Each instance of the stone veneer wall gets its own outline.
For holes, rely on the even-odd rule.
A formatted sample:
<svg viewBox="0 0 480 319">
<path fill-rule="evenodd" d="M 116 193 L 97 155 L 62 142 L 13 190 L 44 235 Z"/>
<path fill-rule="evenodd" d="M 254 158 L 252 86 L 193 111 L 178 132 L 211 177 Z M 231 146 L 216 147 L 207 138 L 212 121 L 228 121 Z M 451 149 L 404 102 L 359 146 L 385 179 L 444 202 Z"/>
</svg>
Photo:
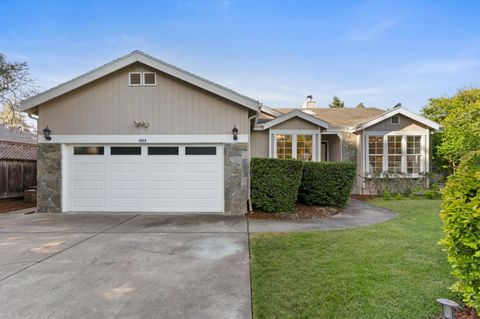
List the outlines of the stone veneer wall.
<svg viewBox="0 0 480 319">
<path fill-rule="evenodd" d="M 61 176 L 61 144 L 39 143 L 37 153 L 37 212 L 42 213 L 61 213 L 61 191 L 62 187 Z"/>
<path fill-rule="evenodd" d="M 247 212 L 248 189 L 249 185 L 248 181 L 249 175 L 248 143 L 228 143 L 224 145 L 224 204 L 225 214 L 243 214 Z"/>
<path fill-rule="evenodd" d="M 357 137 L 355 134 L 351 133 L 343 133 L 343 138 L 341 139 L 342 147 L 342 161 L 345 162 L 357 162 Z"/>
</svg>

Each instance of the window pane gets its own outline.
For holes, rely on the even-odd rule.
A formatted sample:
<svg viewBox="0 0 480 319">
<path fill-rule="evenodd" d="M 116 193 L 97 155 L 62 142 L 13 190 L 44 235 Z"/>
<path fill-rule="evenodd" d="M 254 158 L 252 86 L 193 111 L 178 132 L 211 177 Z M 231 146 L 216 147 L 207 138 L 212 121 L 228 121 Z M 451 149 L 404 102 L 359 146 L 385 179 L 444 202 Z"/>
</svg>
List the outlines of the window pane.
<svg viewBox="0 0 480 319">
<path fill-rule="evenodd" d="M 368 140 L 369 150 L 369 172 L 380 174 L 383 170 L 383 136 L 369 136 Z"/>
<path fill-rule="evenodd" d="M 388 156 L 388 172 L 391 173 L 401 173 L 401 165 L 402 159 L 401 155 L 396 155 L 392 156 Z"/>
<path fill-rule="evenodd" d="M 421 136 L 407 136 L 407 154 L 416 154 L 421 155 L 421 147 L 420 149 L 421 143 Z"/>
<path fill-rule="evenodd" d="M 188 155 L 216 155 L 216 147 L 186 147 L 185 150 L 185 154 Z"/>
<path fill-rule="evenodd" d="M 178 155 L 179 153 L 179 147 L 148 147 L 148 155 Z"/>
<path fill-rule="evenodd" d="M 292 135 L 278 134 L 275 136 L 276 142 L 276 148 L 277 158 L 292 158 Z"/>
<path fill-rule="evenodd" d="M 74 147 L 74 155 L 104 155 L 104 147 L 100 147 L 89 146 L 85 147 Z"/>
<path fill-rule="evenodd" d="M 302 160 L 308 161 L 312 161 L 313 159 L 313 143 L 312 145 L 313 136 L 311 135 L 297 135 L 297 159 Z"/>
<path fill-rule="evenodd" d="M 141 147 L 111 147 L 111 155 L 141 155 Z"/>
<path fill-rule="evenodd" d="M 407 173 L 413 174 L 417 174 L 420 173 L 420 166 L 421 156 L 419 155 L 408 155 L 407 158 Z"/>
</svg>

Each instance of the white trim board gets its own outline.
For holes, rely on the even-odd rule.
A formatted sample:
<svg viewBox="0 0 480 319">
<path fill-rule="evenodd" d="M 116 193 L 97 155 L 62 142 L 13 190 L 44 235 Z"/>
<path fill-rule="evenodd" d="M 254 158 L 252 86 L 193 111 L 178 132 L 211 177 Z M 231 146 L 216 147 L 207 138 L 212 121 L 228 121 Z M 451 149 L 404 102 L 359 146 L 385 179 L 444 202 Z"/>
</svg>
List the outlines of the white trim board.
<svg viewBox="0 0 480 319">
<path fill-rule="evenodd" d="M 327 129 L 328 129 L 329 125 L 329 123 L 319 119 L 314 116 L 307 114 L 300 110 L 294 110 L 290 112 L 283 115 L 264 124 L 263 127 L 265 129 L 270 128 L 295 117 L 298 117 L 306 121 Z"/>
<path fill-rule="evenodd" d="M 38 135 L 38 142 L 41 143 L 83 144 L 113 144 L 117 143 L 132 144 L 169 144 L 210 143 L 248 143 L 248 134 L 239 134 L 237 141 L 233 141 L 233 134 L 227 134 L 223 135 L 51 135 L 51 140 L 47 141 L 42 135 Z"/>
<path fill-rule="evenodd" d="M 48 101 L 114 72 L 130 65 L 134 63 L 139 62 L 179 79 L 229 100 L 244 106 L 255 111 L 259 111 L 260 103 L 253 99 L 210 81 L 179 68 L 139 51 L 135 51 L 131 53 L 66 82 L 37 95 L 21 102 L 20 111 L 26 111 Z"/>
</svg>

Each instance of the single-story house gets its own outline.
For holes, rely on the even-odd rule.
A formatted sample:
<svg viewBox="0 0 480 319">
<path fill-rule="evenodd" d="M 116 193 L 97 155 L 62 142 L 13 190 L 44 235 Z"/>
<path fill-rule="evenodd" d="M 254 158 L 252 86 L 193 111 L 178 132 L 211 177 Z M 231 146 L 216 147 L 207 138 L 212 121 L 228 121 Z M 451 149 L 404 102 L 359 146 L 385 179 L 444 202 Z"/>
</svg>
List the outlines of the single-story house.
<svg viewBox="0 0 480 319">
<path fill-rule="evenodd" d="M 14 198 L 24 196 L 25 190 L 36 186 L 36 177 L 37 173 L 36 169 L 37 141 L 36 135 L 29 131 L 18 128 L 12 128 L 4 125 L 0 125 L 0 199 Z"/>
<path fill-rule="evenodd" d="M 253 157 L 297 158 L 309 161 L 356 161 L 360 172 L 387 170 L 407 172 L 411 176 L 430 169 L 430 131 L 440 129 L 439 125 L 403 108 L 395 108 L 389 111 L 371 108 L 357 109 L 318 109 L 310 98 L 300 109 L 274 109 L 263 106 L 260 102 L 138 51 L 129 54 L 24 101 L 21 106 L 22 110 L 38 116 L 38 212 L 96 211 L 113 212 L 131 211 L 152 212 L 214 212 L 230 214 L 246 213 L 249 196 L 249 160 Z M 361 183 L 357 183 L 354 193 L 362 189 Z"/>
</svg>

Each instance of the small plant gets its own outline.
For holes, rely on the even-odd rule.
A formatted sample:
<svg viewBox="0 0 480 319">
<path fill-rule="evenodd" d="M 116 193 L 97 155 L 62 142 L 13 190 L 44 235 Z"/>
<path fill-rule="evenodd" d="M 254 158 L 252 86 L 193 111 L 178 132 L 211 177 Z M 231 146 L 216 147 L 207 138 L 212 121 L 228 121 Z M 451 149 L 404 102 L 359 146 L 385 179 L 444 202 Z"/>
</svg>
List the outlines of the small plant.
<svg viewBox="0 0 480 319">
<path fill-rule="evenodd" d="M 382 197 L 384 198 L 382 199 L 388 200 L 392 199 L 392 196 L 390 192 L 384 191 Z"/>
<path fill-rule="evenodd" d="M 401 194 L 399 193 L 397 193 L 395 197 L 396 200 L 401 200 L 403 198 Z"/>
</svg>

